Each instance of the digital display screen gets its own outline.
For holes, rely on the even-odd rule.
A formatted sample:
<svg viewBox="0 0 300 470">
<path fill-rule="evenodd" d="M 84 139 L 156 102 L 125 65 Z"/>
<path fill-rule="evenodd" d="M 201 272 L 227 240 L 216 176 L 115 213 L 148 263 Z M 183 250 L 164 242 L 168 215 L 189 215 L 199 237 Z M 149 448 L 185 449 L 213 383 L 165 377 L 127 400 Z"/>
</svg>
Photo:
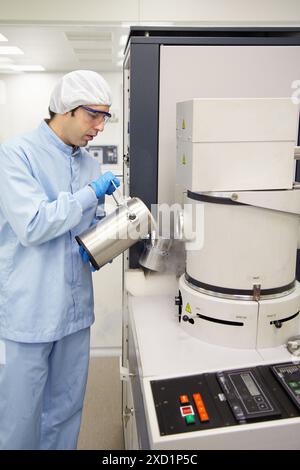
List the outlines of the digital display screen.
<svg viewBox="0 0 300 470">
<path fill-rule="evenodd" d="M 253 380 L 250 375 L 251 374 L 241 374 L 241 377 L 245 384 L 249 392 L 252 396 L 259 395 L 260 395 L 260 393 Z"/>
</svg>

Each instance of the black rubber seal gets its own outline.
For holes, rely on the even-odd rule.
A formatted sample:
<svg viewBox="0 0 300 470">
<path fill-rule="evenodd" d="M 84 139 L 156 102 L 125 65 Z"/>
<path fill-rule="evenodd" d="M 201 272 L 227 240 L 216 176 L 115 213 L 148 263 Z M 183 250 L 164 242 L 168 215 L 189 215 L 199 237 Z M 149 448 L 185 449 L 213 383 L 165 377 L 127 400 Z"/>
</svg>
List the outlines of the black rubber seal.
<svg viewBox="0 0 300 470">
<path fill-rule="evenodd" d="M 202 319 L 208 321 L 215 323 L 222 324 L 230 326 L 244 326 L 244 323 L 242 322 L 237 322 L 225 320 L 223 320 L 211 317 L 208 317 L 204 315 L 196 313 L 197 317 Z"/>
<path fill-rule="evenodd" d="M 205 290 L 214 292 L 220 294 L 232 295 L 239 296 L 253 296 L 253 290 L 239 289 L 226 288 L 212 285 L 201 282 L 193 278 L 186 273 L 185 272 L 185 277 L 188 282 L 195 286 Z M 260 291 L 260 295 L 273 295 L 282 293 L 287 291 L 291 289 L 295 286 L 295 280 L 287 285 L 281 287 L 270 289 L 263 289 Z"/>
<path fill-rule="evenodd" d="M 275 324 L 277 322 L 283 323 L 291 320 L 295 318 L 299 315 L 300 312 L 299 311 L 297 312 L 291 316 L 281 319 L 273 321 L 270 321 L 270 324 Z"/>
<path fill-rule="evenodd" d="M 239 203 L 234 201 L 229 198 L 225 198 L 213 196 L 210 196 L 206 194 L 200 193 L 196 193 L 188 190 L 187 193 L 187 197 L 191 199 L 203 202 L 218 204 L 227 205 L 243 206 L 247 206 L 248 204 Z"/>
</svg>

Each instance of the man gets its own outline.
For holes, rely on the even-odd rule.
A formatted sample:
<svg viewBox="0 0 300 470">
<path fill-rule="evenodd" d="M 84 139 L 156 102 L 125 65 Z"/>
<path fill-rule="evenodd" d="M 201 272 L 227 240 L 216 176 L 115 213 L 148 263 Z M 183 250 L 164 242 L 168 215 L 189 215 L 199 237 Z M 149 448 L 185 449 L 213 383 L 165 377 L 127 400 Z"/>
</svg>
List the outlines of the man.
<svg viewBox="0 0 300 470">
<path fill-rule="evenodd" d="M 80 256 L 75 237 L 94 222 L 98 205 L 103 204 L 105 194 L 111 194 L 120 183 L 110 171 L 100 176 L 98 163 L 82 148 L 104 129 L 105 122 L 110 117 L 111 93 L 108 85 L 100 75 L 91 71 L 74 71 L 62 77 L 53 90 L 50 101 L 50 120 L 44 120 L 36 130 L 0 145 L 0 333 L 5 359 L 0 367 L 0 449 L 76 449 L 88 371 L 90 327 L 94 320 L 92 283 L 90 267 Z"/>
</svg>

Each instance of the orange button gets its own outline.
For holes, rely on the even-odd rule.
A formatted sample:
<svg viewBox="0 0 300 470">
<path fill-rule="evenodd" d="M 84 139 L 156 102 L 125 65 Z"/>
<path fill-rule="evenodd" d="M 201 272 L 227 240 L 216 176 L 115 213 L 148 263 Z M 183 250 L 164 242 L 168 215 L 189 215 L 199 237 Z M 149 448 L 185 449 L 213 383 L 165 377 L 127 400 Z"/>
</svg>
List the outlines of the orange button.
<svg viewBox="0 0 300 470">
<path fill-rule="evenodd" d="M 201 394 L 197 393 L 198 394 L 193 394 L 193 398 L 199 415 L 201 422 L 209 421 L 209 417 L 202 399 Z"/>
<path fill-rule="evenodd" d="M 181 404 L 185 404 L 189 403 L 189 399 L 187 395 L 181 395 L 180 398 L 180 402 Z"/>
<path fill-rule="evenodd" d="M 200 419 L 203 423 L 205 421 L 209 421 L 209 418 L 207 413 L 201 413 L 200 415 Z"/>
<path fill-rule="evenodd" d="M 195 403 L 200 404 L 202 403 L 202 399 L 200 394 L 193 394 L 193 398 Z"/>
</svg>

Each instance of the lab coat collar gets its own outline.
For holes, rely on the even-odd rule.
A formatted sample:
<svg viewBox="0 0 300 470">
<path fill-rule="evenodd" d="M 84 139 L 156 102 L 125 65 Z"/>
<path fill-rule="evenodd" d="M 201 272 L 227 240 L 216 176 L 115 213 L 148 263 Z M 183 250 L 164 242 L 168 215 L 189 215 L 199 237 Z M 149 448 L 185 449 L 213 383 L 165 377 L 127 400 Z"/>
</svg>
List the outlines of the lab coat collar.
<svg viewBox="0 0 300 470">
<path fill-rule="evenodd" d="M 75 147 L 71 146 L 64 143 L 51 128 L 46 121 L 45 119 L 40 125 L 39 129 L 46 138 L 51 141 L 52 145 L 53 144 L 64 153 L 68 155 L 69 156 L 74 156 L 72 157 L 78 156 L 81 154 L 80 149 L 81 148 L 77 146 Z"/>
</svg>

